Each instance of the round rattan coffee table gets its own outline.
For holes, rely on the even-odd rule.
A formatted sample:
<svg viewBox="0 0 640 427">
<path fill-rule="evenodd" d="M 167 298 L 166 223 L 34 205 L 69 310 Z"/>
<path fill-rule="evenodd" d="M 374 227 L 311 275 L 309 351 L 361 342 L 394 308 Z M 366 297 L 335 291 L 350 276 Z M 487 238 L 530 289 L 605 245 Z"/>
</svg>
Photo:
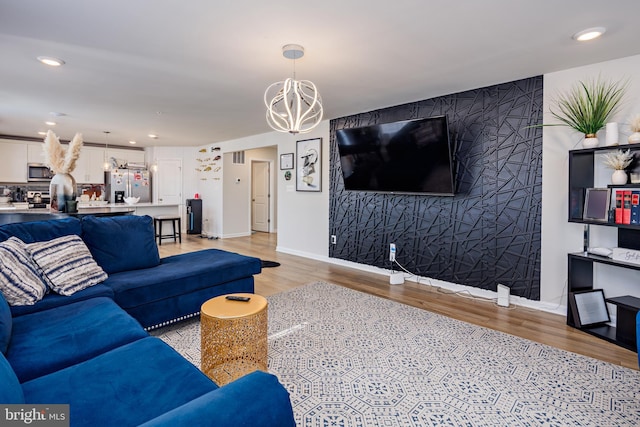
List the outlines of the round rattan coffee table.
<svg viewBox="0 0 640 427">
<path fill-rule="evenodd" d="M 226 384 L 238 378 L 256 370 L 267 371 L 267 300 L 260 295 L 245 293 L 230 294 L 231 295 L 251 298 L 248 302 L 228 300 L 226 295 L 213 298 L 205 302 L 201 308 L 201 370 L 219 386 Z"/>
</svg>

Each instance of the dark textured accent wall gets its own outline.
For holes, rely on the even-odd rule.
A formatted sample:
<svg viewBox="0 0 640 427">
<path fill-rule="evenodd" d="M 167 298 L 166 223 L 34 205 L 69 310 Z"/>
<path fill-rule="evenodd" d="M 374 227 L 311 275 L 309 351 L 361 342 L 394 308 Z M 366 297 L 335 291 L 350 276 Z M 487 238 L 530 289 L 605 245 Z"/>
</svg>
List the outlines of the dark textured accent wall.
<svg viewBox="0 0 640 427">
<path fill-rule="evenodd" d="M 389 242 L 398 246 L 397 260 L 410 271 L 422 276 L 495 291 L 498 282 L 510 287 L 512 294 L 535 300 L 540 300 L 541 189 L 542 179 L 542 129 L 528 126 L 542 123 L 542 76 L 521 80 L 331 120 L 330 135 L 330 234 L 337 236 L 337 243 L 329 247 L 329 257 L 390 269 L 388 258 Z M 456 144 L 458 194 L 453 197 L 389 194 L 345 191 L 335 137 L 337 129 L 434 116 L 447 115 L 452 139 Z"/>
</svg>

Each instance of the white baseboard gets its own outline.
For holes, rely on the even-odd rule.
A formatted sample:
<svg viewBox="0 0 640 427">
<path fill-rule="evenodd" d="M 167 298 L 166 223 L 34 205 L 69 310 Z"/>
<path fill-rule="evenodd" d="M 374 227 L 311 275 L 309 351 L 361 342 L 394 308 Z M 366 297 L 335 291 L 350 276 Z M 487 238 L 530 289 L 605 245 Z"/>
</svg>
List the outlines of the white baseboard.
<svg viewBox="0 0 640 427">
<path fill-rule="evenodd" d="M 411 275 L 405 273 L 405 281 L 410 281 L 418 283 L 441 288 L 454 292 L 464 292 L 473 296 L 490 299 L 498 299 L 497 292 L 477 288 L 453 283 L 426 277 Z M 291 249 L 277 246 L 275 251 L 316 260 L 372 273 L 383 275 L 389 277 L 391 273 L 390 270 L 330 257 Z M 566 316 L 567 310 L 566 305 L 556 304 L 531 300 L 511 294 L 509 299 L 510 304 L 533 309 L 559 315 Z"/>
</svg>

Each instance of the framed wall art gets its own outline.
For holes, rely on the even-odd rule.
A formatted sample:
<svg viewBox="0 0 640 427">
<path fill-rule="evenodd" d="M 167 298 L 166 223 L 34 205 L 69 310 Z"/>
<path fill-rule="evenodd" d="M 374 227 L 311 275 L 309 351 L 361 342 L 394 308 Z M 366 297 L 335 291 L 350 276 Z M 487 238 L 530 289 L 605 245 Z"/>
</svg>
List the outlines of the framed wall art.
<svg viewBox="0 0 640 427">
<path fill-rule="evenodd" d="M 296 191 L 321 192 L 321 177 L 322 161 L 321 157 L 322 147 L 322 138 L 316 138 L 312 139 L 302 140 L 296 142 L 296 165 L 297 169 L 296 180 Z"/>
<path fill-rule="evenodd" d="M 294 168 L 294 153 L 287 153 L 285 154 L 281 154 L 280 157 L 280 170 L 289 170 Z"/>
</svg>

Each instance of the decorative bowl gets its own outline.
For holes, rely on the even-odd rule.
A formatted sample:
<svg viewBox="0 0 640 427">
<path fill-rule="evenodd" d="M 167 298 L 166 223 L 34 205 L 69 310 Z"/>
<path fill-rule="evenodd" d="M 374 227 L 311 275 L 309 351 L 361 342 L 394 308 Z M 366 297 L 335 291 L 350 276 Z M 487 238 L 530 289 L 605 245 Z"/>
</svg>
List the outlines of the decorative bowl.
<svg viewBox="0 0 640 427">
<path fill-rule="evenodd" d="M 140 198 L 138 197 L 126 197 L 125 199 L 124 197 L 124 202 L 129 205 L 133 205 L 139 202 Z"/>
</svg>

